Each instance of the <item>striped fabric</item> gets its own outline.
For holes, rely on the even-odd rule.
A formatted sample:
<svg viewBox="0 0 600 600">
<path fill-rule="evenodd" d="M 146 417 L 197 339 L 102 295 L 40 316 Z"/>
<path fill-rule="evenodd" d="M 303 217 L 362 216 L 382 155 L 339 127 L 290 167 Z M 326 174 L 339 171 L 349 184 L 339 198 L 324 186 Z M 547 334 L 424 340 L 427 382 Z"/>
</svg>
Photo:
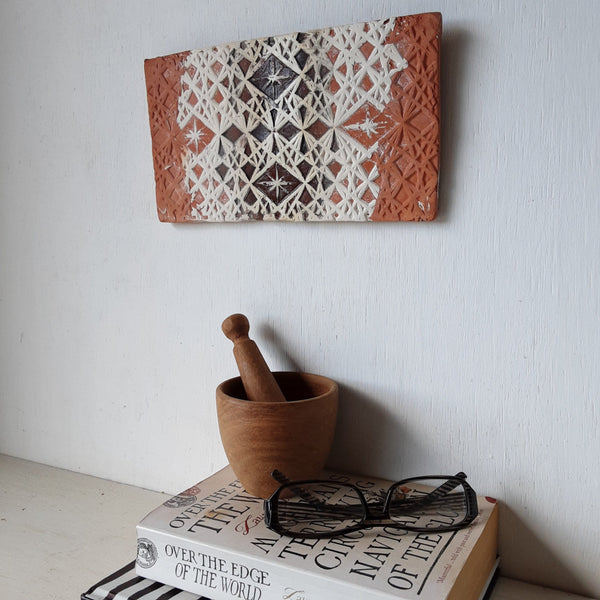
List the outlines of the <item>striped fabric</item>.
<svg viewBox="0 0 600 600">
<path fill-rule="evenodd" d="M 86 592 L 81 595 L 81 600 L 136 600 L 140 599 L 147 600 L 208 600 L 204 597 L 195 595 L 142 577 L 135 574 L 135 562 L 132 561 L 117 571 L 109 575 L 94 585 Z"/>
</svg>

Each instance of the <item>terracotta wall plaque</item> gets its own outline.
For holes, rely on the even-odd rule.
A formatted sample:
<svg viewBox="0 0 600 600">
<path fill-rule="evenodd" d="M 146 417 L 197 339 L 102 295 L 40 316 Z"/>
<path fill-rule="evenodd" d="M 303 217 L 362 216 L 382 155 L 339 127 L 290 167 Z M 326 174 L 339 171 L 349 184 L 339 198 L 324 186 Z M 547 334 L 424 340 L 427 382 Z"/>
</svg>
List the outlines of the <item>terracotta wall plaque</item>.
<svg viewBox="0 0 600 600">
<path fill-rule="evenodd" d="M 440 138 L 439 61 L 441 14 L 429 13 L 235 43 L 145 60 L 145 69 L 159 219 L 168 222 L 266 220 L 297 221 L 400 221 L 431 220 L 436 216 Z"/>
</svg>

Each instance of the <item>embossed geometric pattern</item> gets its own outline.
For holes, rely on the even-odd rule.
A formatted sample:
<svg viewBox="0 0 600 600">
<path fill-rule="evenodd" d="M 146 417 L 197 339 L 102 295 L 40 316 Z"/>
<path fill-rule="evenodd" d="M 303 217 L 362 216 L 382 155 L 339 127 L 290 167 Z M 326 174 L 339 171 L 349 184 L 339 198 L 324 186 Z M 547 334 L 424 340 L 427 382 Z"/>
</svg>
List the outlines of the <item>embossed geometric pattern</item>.
<svg viewBox="0 0 600 600">
<path fill-rule="evenodd" d="M 293 220 L 367 221 L 432 220 L 436 214 L 439 159 L 439 49 L 442 16 L 432 13 L 248 41 L 148 60 L 145 64 L 159 219 L 172 222 L 194 221 Z"/>
</svg>

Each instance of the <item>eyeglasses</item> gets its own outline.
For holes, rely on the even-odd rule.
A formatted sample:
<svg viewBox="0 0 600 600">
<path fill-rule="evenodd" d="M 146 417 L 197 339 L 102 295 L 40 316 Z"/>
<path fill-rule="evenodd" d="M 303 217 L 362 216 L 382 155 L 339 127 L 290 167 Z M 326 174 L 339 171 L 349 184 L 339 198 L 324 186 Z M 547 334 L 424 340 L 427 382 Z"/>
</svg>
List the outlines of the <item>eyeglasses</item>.
<svg viewBox="0 0 600 600">
<path fill-rule="evenodd" d="M 428 476 L 405 479 L 392 484 L 387 491 L 383 490 L 373 493 L 348 482 L 331 480 L 312 480 L 292 482 L 279 472 L 275 470 L 272 475 L 282 484 L 264 504 L 266 526 L 281 535 L 304 539 L 328 538 L 375 526 L 397 528 L 412 532 L 438 533 L 457 530 L 470 524 L 478 514 L 477 497 L 475 492 L 467 482 L 465 473 L 460 472 L 453 476 Z"/>
</svg>

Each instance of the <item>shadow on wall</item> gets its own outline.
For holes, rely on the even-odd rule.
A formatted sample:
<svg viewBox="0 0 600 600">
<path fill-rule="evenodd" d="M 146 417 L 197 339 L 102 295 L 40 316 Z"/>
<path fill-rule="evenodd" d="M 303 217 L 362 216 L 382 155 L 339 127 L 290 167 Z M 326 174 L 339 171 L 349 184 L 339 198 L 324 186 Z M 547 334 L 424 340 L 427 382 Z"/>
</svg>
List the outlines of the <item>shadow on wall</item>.
<svg viewBox="0 0 600 600">
<path fill-rule="evenodd" d="M 415 439 L 403 425 L 399 416 L 387 408 L 385 400 L 390 390 L 379 393 L 375 392 L 367 394 L 337 380 L 339 388 L 339 406 L 335 437 L 327 465 L 338 470 L 393 479 L 395 475 L 388 470 L 398 461 L 398 457 L 411 457 L 427 451 L 422 445 L 422 440 Z M 268 325 L 261 325 L 257 330 L 257 334 L 278 356 L 281 370 L 305 372 L 306 368 L 296 357 L 294 350 L 276 330 Z M 317 373 L 326 376 L 332 376 L 328 373 Z M 409 475 L 396 473 L 398 477 Z"/>
<path fill-rule="evenodd" d="M 393 473 L 389 471 L 396 457 L 405 457 L 410 463 L 410 456 L 426 455 L 430 451 L 422 439 L 418 439 L 394 412 L 385 408 L 383 396 L 379 399 L 340 383 L 340 404 L 335 439 L 328 463 L 329 467 L 337 470 L 392 479 L 413 475 L 404 473 Z M 547 544 L 508 506 L 499 499 L 500 514 L 499 519 L 499 554 L 501 558 L 501 571 L 507 577 L 592 598 L 593 590 L 586 586 L 569 565 L 565 564 Z"/>
<path fill-rule="evenodd" d="M 452 199 L 455 194 L 456 169 L 460 163 L 460 149 L 463 145 L 464 130 L 462 118 L 465 112 L 465 98 L 467 90 L 465 88 L 466 74 L 469 67 L 468 59 L 472 52 L 473 40 L 473 34 L 466 29 L 450 25 L 443 28 L 440 57 L 441 63 L 440 75 L 441 81 L 441 145 L 438 212 L 437 221 L 447 221 L 450 217 L 450 208 L 453 204 Z"/>
<path fill-rule="evenodd" d="M 549 587 L 571 593 L 579 594 L 590 598 L 594 592 L 582 582 L 569 566 L 565 565 L 547 545 L 538 536 L 535 531 L 508 506 L 500 501 L 499 528 L 499 552 L 501 559 L 501 569 L 504 574 L 512 578 L 537 585 Z M 536 573 L 539 577 L 532 577 L 532 573 Z"/>
<path fill-rule="evenodd" d="M 392 439 L 404 439 L 400 419 L 374 398 L 343 384 L 339 384 L 339 411 L 333 447 L 328 462 L 329 466 L 338 470 L 368 475 L 387 475 L 376 472 L 388 462 L 390 447 L 393 447 Z M 396 452 L 403 452 L 400 447 Z"/>
<path fill-rule="evenodd" d="M 338 470 L 393 479 L 405 477 L 406 473 L 395 472 L 394 466 L 398 464 L 400 456 L 408 463 L 415 454 L 426 453 L 427 449 L 423 445 L 423 440 L 417 439 L 403 423 L 400 416 L 386 406 L 385 393 L 370 395 L 344 384 L 339 384 L 340 398 L 337 426 L 332 450 L 327 465 Z"/>
<path fill-rule="evenodd" d="M 277 353 L 283 366 L 278 370 L 301 372 L 305 370 L 296 359 L 293 351 L 285 339 L 276 332 L 274 328 L 269 325 L 262 324 L 257 328 L 257 333 L 273 351 Z M 317 374 L 324 375 L 322 372 Z"/>
</svg>

